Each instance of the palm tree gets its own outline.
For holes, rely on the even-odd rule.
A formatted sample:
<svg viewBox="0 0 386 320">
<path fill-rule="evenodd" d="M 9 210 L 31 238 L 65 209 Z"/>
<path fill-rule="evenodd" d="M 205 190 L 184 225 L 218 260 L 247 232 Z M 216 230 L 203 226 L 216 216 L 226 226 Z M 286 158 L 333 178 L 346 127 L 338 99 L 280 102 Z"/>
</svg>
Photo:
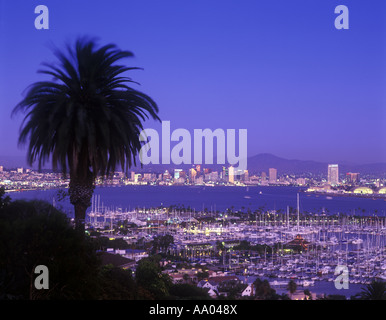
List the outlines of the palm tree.
<svg viewBox="0 0 386 320">
<path fill-rule="evenodd" d="M 367 284 L 365 288 L 362 288 L 362 291 L 360 295 L 362 299 L 367 300 L 386 300 L 386 282 L 381 281 L 377 281 L 373 280 L 370 284 Z"/>
<path fill-rule="evenodd" d="M 139 68 L 114 64 L 120 60 L 134 55 L 130 52 L 121 50 L 112 44 L 97 48 L 95 41 L 83 38 L 76 41 L 74 48 L 67 46 L 67 55 L 59 50 L 53 51 L 59 61 L 59 65 L 43 63 L 44 69 L 37 72 L 54 77 L 52 81 L 42 81 L 31 84 L 24 99 L 13 109 L 13 114 L 21 111 L 26 113 L 19 137 L 19 144 L 25 144 L 29 138 L 27 158 L 30 165 L 37 161 L 40 169 L 51 156 L 53 169 L 60 168 L 64 176 L 70 175 L 69 191 L 70 201 L 74 207 L 76 228 L 84 232 L 85 211 L 90 206 L 96 177 L 109 177 L 119 165 L 125 172 L 134 164 L 141 148 L 140 133 L 143 129 L 142 122 L 150 117 L 159 121 L 157 104 L 147 95 L 128 86 L 133 81 L 122 73 Z"/>
<path fill-rule="evenodd" d="M 291 280 L 290 280 L 287 285 L 287 289 L 290 293 L 291 300 L 292 298 L 293 293 L 295 293 L 297 289 L 297 285 L 295 281 Z"/>
<path fill-rule="evenodd" d="M 312 300 L 312 295 L 310 291 L 308 290 L 310 289 L 305 289 L 304 292 L 306 301 L 307 299 Z"/>
</svg>

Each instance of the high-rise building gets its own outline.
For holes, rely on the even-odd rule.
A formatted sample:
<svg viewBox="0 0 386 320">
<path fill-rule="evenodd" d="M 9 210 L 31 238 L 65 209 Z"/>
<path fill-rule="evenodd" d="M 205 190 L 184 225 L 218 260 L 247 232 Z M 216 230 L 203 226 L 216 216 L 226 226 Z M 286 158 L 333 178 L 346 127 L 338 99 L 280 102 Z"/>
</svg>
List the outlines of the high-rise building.
<svg viewBox="0 0 386 320">
<path fill-rule="evenodd" d="M 181 170 L 179 174 L 179 177 L 182 178 L 186 178 L 186 176 L 187 176 L 185 171 Z"/>
<path fill-rule="evenodd" d="M 208 174 L 209 176 L 209 178 L 210 180 L 215 182 L 218 181 L 218 172 L 216 171 L 214 171 Z"/>
<path fill-rule="evenodd" d="M 228 169 L 228 176 L 229 180 L 227 180 L 231 183 L 234 183 L 234 177 L 235 173 L 233 165 L 232 167 L 231 165 Z"/>
<path fill-rule="evenodd" d="M 3 172 L 3 166 L 0 166 L 0 172 Z"/>
<path fill-rule="evenodd" d="M 180 178 L 180 174 L 182 171 L 182 169 L 175 169 L 174 172 L 174 179 L 179 179 Z"/>
<path fill-rule="evenodd" d="M 346 181 L 349 183 L 355 183 L 359 182 L 359 173 L 354 173 L 350 172 L 346 174 Z"/>
<path fill-rule="evenodd" d="M 171 176 L 168 170 L 165 170 L 164 174 L 163 175 L 164 182 L 165 181 L 171 180 Z"/>
<path fill-rule="evenodd" d="M 142 175 L 140 174 L 135 174 L 134 177 L 134 182 L 137 183 L 141 180 Z"/>
<path fill-rule="evenodd" d="M 209 168 L 204 168 L 203 171 L 204 174 L 207 174 L 211 172 L 212 170 Z"/>
<path fill-rule="evenodd" d="M 189 174 L 192 182 L 194 182 L 197 174 L 196 170 L 193 168 L 192 168 L 188 171 L 190 171 Z"/>
<path fill-rule="evenodd" d="M 276 183 L 277 181 L 277 169 L 273 168 L 269 168 L 269 182 L 272 183 Z"/>
<path fill-rule="evenodd" d="M 249 181 L 249 174 L 248 170 L 244 170 L 244 176 L 243 177 L 244 181 Z"/>
<path fill-rule="evenodd" d="M 228 168 L 224 166 L 223 165 L 221 175 L 221 179 L 224 181 L 228 181 L 228 173 L 229 175 Z"/>
<path fill-rule="evenodd" d="M 339 169 L 338 164 L 329 164 L 328 167 L 328 183 L 331 185 L 335 185 L 339 184 Z"/>
</svg>

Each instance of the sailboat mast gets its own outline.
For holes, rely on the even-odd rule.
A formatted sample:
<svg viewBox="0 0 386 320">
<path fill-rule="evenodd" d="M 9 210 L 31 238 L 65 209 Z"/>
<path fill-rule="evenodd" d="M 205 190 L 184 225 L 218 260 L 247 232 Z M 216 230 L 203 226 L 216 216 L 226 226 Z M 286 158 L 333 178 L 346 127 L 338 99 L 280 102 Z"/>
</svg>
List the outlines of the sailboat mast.
<svg viewBox="0 0 386 320">
<path fill-rule="evenodd" d="M 297 230 L 299 233 L 299 192 L 297 195 Z"/>
</svg>

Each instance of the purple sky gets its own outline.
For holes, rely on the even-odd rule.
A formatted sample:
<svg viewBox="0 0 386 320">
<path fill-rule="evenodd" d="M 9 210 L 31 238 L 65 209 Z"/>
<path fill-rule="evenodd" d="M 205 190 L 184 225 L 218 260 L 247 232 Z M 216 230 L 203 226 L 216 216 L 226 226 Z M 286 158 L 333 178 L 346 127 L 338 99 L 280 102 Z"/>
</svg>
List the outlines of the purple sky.
<svg viewBox="0 0 386 320">
<path fill-rule="evenodd" d="M 172 128 L 248 129 L 248 156 L 260 153 L 271 153 L 286 158 L 332 162 L 344 161 L 357 163 L 386 162 L 386 77 L 386 40 L 385 35 L 386 1 L 291 0 L 272 1 L 242 0 L 198 0 L 76 1 L 45 1 L 0 0 L 0 156 L 25 156 L 26 148 L 17 148 L 17 140 L 22 117 L 9 118 L 13 107 L 21 100 L 23 92 L 30 83 L 48 78 L 36 73 L 42 62 L 55 62 L 50 43 L 60 47 L 81 35 L 97 36 L 100 44 L 115 43 L 119 48 L 132 51 L 136 57 L 125 61 L 128 65 L 142 67 L 145 71 L 134 71 L 129 75 L 141 84 L 138 88 L 153 97 L 159 105 L 161 119 L 171 121 Z M 338 30 L 334 28 L 335 6 L 346 3 L 350 11 L 350 30 Z M 34 8 L 40 4 L 46 5 L 50 11 L 50 30 L 36 30 Z M 160 125 L 149 122 L 144 126 L 158 129 Z"/>
</svg>

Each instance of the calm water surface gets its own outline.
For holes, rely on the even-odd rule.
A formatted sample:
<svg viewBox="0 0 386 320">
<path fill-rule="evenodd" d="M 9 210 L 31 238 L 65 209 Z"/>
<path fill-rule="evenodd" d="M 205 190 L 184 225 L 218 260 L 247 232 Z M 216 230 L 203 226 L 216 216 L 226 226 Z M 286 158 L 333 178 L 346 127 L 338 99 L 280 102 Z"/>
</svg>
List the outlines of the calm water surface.
<svg viewBox="0 0 386 320">
<path fill-rule="evenodd" d="M 224 211 L 228 209 L 248 211 L 247 209 L 255 210 L 263 207 L 267 210 L 281 210 L 286 213 L 287 206 L 297 208 L 297 193 L 299 193 L 301 212 L 320 213 L 335 213 L 386 216 L 386 199 L 375 199 L 355 197 L 331 197 L 300 192 L 301 188 L 295 187 L 233 187 L 175 186 L 130 186 L 118 187 L 97 187 L 93 193 L 100 197 L 100 203 L 106 207 L 127 209 L 144 208 L 175 205 L 189 207 L 198 211 L 205 209 L 209 211 Z M 56 204 L 69 212 L 73 211 L 68 198 L 63 201 L 59 201 L 57 196 L 58 190 L 38 190 L 10 193 L 11 199 L 40 199 L 52 202 L 55 198 Z"/>
</svg>

